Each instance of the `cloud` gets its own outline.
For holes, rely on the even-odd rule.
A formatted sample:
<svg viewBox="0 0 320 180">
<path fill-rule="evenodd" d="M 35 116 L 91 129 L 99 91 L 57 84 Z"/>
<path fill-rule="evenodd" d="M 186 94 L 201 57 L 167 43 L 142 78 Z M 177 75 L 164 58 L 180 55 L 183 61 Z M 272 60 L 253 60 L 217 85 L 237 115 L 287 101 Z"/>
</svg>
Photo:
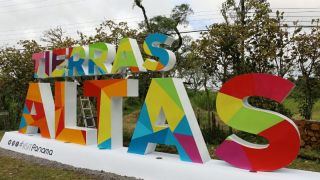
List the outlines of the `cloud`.
<svg viewBox="0 0 320 180">
<path fill-rule="evenodd" d="M 32 0 L 28 1 L 22 0 L 14 0 L 16 1 L 0 2 L 0 46 L 6 43 L 12 44 L 20 39 L 39 38 L 44 30 L 61 25 L 70 35 L 74 35 L 78 29 L 86 33 L 91 33 L 94 28 L 105 19 L 129 21 L 131 25 L 136 24 L 143 19 L 141 11 L 138 7 L 132 8 L 134 0 L 41 0 Z M 221 16 L 219 12 L 221 5 L 225 0 L 142 0 L 149 17 L 157 15 L 168 15 L 176 4 L 189 3 L 193 9 L 195 13 L 190 19 L 190 26 L 186 29 L 203 29 L 207 25 L 212 23 L 221 21 Z M 269 0 L 272 8 L 287 7 L 316 7 L 320 8 L 320 0 Z M 315 17 L 320 17 L 320 12 L 310 14 Z M 301 18 L 309 20 L 311 18 Z"/>
</svg>

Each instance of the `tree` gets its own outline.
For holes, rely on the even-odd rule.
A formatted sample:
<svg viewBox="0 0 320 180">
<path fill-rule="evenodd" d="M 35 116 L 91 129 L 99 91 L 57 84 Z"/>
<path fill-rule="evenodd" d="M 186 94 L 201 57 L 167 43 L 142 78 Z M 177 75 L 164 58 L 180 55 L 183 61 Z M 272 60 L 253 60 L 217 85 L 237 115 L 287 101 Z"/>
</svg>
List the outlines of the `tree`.
<svg viewBox="0 0 320 180">
<path fill-rule="evenodd" d="M 214 76 L 215 83 L 218 87 L 221 83 L 223 84 L 229 79 L 234 76 L 234 68 L 235 60 L 238 60 L 240 57 L 240 53 L 238 50 L 238 46 L 240 42 L 239 33 L 238 35 L 237 26 L 230 25 L 224 23 L 220 24 L 216 24 L 209 27 L 209 31 L 202 34 L 201 38 L 203 42 L 200 48 L 203 52 L 203 56 L 205 60 L 204 64 L 205 64 L 204 72 L 209 75 Z"/>
<path fill-rule="evenodd" d="M 227 0 L 223 5 L 223 7 L 221 11 L 227 26 L 233 26 L 236 38 L 238 38 L 238 48 L 234 49 L 239 55 L 233 57 L 233 70 L 235 75 L 254 72 L 259 73 L 270 73 L 274 72 L 275 66 L 275 59 L 279 56 L 283 56 L 283 53 L 279 53 L 279 48 L 284 48 L 281 41 L 286 33 L 281 27 L 282 26 L 281 22 L 280 11 L 276 19 L 270 16 L 271 9 L 270 8 L 270 4 L 265 0 L 250 0 L 242 1 L 238 5 L 235 0 Z"/>
<path fill-rule="evenodd" d="M 171 13 L 170 17 L 167 17 L 162 15 L 156 16 L 152 18 L 149 20 L 146 14 L 146 10 L 142 4 L 142 0 L 135 0 L 135 5 L 137 5 L 140 9 L 141 7 L 144 17 L 144 22 L 139 24 L 141 28 L 147 28 L 146 30 L 150 33 L 157 32 L 167 34 L 176 34 L 179 38 L 176 44 L 173 48 L 174 53 L 175 52 L 179 50 L 183 43 L 183 38 L 178 28 L 179 25 L 186 25 L 188 24 L 187 17 L 192 14 L 193 14 L 193 10 L 191 8 L 189 4 L 183 4 L 175 6 L 172 10 Z"/>
<path fill-rule="evenodd" d="M 178 64 L 183 61 L 184 63 L 186 59 L 184 55 L 180 54 L 179 50 L 183 45 L 183 38 L 178 28 L 179 25 L 184 25 L 188 24 L 187 17 L 194 12 L 191 10 L 190 5 L 186 4 L 182 4 L 174 7 L 171 13 L 170 17 L 162 16 L 156 16 L 149 19 L 145 8 L 142 3 L 142 0 L 134 0 L 134 6 L 138 6 L 142 11 L 144 17 L 144 21 L 139 24 L 140 29 L 144 31 L 140 32 L 142 36 L 146 37 L 148 33 L 156 33 L 154 32 L 166 34 L 168 35 L 177 34 L 179 39 L 173 43 L 173 47 L 167 47 L 172 49 L 172 50 L 176 55 Z M 152 78 L 158 77 L 165 76 L 164 72 L 158 73 L 160 72 L 153 72 L 151 73 L 150 72 L 143 74 L 139 74 L 140 84 L 147 86 L 142 89 L 142 96 L 144 97 L 147 87 L 150 83 Z M 172 76 L 176 76 L 176 72 L 174 69 L 171 74 Z"/>
<path fill-rule="evenodd" d="M 144 17 L 144 21 L 146 25 L 147 29 L 151 34 L 153 31 L 151 28 L 148 17 L 146 13 L 145 7 L 142 5 L 142 0 L 134 0 L 134 4 L 133 8 L 135 5 L 137 6 L 141 9 Z"/>
<path fill-rule="evenodd" d="M 82 33 L 83 32 L 78 32 L 80 38 L 81 39 L 77 42 L 82 45 L 86 45 L 91 44 L 97 42 L 105 42 L 116 45 L 116 48 L 122 38 L 131 37 L 135 37 L 140 43 L 140 45 L 143 41 L 141 40 L 143 39 L 138 30 L 129 27 L 127 23 L 126 22 L 122 22 L 116 23 L 115 22 L 110 20 L 107 20 L 103 22 L 94 30 L 96 30 L 95 34 L 91 36 L 88 36 Z"/>
<path fill-rule="evenodd" d="M 308 119 L 308 120 L 312 118 L 312 113 L 313 107 L 316 101 L 319 97 L 317 94 L 317 89 L 315 89 L 315 77 L 316 67 L 319 67 L 320 61 L 320 27 L 317 25 L 316 27 L 312 28 L 310 33 L 305 32 L 301 33 L 294 38 L 295 44 L 293 47 L 293 51 L 292 55 L 294 58 L 297 65 L 298 63 L 298 68 L 301 75 L 298 80 L 299 84 L 299 95 L 295 97 L 299 103 L 299 107 L 300 113 L 304 118 Z"/>
<path fill-rule="evenodd" d="M 33 75 L 34 73 L 34 64 L 32 60 L 32 54 L 38 52 L 42 51 L 43 49 L 37 42 L 32 40 L 33 41 L 20 41 L 18 46 L 22 46 L 23 50 L 12 47 L 7 47 L 0 50 L 0 79 L 1 85 L 0 102 L 0 106 L 4 110 L 9 111 L 10 116 L 9 123 L 11 129 L 16 129 L 21 116 L 25 98 L 27 91 L 29 83 L 34 81 Z"/>
<path fill-rule="evenodd" d="M 47 44 L 48 49 L 63 48 L 67 48 L 72 46 L 76 44 L 75 39 L 74 41 L 71 37 L 65 36 L 65 33 L 61 27 L 57 27 L 57 28 L 50 29 L 44 32 L 42 37 L 41 40 Z"/>
<path fill-rule="evenodd" d="M 295 41 L 294 40 L 295 36 L 301 31 L 301 28 L 297 28 L 292 34 L 288 30 L 288 25 L 283 23 L 282 22 L 284 18 L 284 12 L 280 13 L 278 10 L 276 13 L 276 18 L 278 22 L 278 26 L 274 27 L 278 29 L 275 30 L 276 42 L 276 49 L 273 60 L 274 68 L 275 66 L 273 73 L 280 77 L 290 76 L 294 70 L 295 66 L 295 59 L 291 56 L 292 54 L 293 49 Z"/>
<path fill-rule="evenodd" d="M 198 65 L 201 64 L 201 60 L 197 55 L 195 49 L 197 46 L 191 37 L 184 37 L 184 42 L 178 53 L 176 53 L 177 59 L 179 59 L 175 68 L 176 75 L 174 75 L 180 77 L 178 78 L 183 78 L 185 81 L 185 85 L 194 92 L 196 92 L 200 90 L 203 86 L 203 78 L 202 67 Z"/>
</svg>

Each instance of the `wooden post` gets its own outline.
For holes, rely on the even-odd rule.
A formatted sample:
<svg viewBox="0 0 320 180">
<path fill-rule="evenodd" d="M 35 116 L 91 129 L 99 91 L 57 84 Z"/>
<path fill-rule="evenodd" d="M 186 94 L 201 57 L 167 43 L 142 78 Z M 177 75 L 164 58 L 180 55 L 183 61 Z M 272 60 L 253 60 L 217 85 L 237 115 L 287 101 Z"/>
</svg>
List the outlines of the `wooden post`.
<svg viewBox="0 0 320 180">
<path fill-rule="evenodd" d="M 216 119 L 215 114 L 212 110 L 211 114 L 212 118 L 211 117 L 212 124 L 212 128 L 211 129 L 213 134 L 214 129 L 215 131 L 216 129 Z"/>
<path fill-rule="evenodd" d="M 200 128 L 201 126 L 201 122 L 200 117 L 201 119 L 200 114 L 200 110 L 201 109 L 197 108 L 197 120 Z"/>
<path fill-rule="evenodd" d="M 209 110 L 208 111 L 207 113 L 208 117 L 208 127 L 212 133 L 212 125 L 210 116 L 211 114 Z"/>
</svg>

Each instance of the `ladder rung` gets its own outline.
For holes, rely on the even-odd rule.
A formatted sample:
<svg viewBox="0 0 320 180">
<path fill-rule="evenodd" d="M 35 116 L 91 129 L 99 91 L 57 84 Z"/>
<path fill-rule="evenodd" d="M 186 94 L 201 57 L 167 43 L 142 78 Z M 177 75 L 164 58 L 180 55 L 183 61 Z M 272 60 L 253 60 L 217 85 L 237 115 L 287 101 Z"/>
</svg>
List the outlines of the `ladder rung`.
<svg viewBox="0 0 320 180">
<path fill-rule="evenodd" d="M 91 108 L 81 108 L 84 110 L 91 110 Z"/>
<path fill-rule="evenodd" d="M 84 122 L 86 127 L 91 128 L 96 128 L 95 116 L 94 118 L 93 113 L 91 102 L 89 97 L 85 97 L 81 96 L 83 97 L 80 96 L 80 100 L 82 115 Z M 88 125 L 89 124 L 91 125 Z"/>
</svg>

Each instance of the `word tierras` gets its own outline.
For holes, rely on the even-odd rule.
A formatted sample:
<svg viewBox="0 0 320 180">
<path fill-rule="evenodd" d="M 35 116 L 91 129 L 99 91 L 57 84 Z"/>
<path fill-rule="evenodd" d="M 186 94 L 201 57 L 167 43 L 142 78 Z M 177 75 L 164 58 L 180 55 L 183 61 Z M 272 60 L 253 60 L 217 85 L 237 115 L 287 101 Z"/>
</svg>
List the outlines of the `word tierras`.
<svg viewBox="0 0 320 180">
<path fill-rule="evenodd" d="M 145 54 L 151 57 L 157 57 L 158 61 L 148 58 L 144 61 L 140 51 L 136 39 L 124 38 L 120 40 L 119 46 L 117 52 L 114 45 L 105 43 L 96 43 L 88 46 L 68 48 L 56 49 L 49 51 L 40 52 L 33 55 L 33 59 L 35 62 L 35 78 L 63 77 L 86 76 L 113 74 L 122 73 L 124 70 L 129 69 L 133 72 L 144 72 L 148 70 L 153 71 L 168 71 L 174 67 L 176 60 L 174 53 L 159 46 L 164 45 L 170 47 L 175 39 L 162 34 L 150 34 L 145 40 L 143 47 Z"/>
</svg>

